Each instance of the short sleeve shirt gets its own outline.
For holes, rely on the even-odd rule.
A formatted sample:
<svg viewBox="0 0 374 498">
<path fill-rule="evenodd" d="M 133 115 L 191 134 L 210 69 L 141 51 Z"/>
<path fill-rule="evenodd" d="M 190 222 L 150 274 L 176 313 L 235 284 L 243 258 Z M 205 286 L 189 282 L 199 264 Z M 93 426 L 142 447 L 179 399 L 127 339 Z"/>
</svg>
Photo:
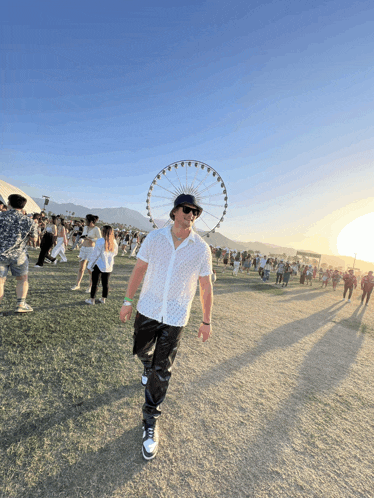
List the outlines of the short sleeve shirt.
<svg viewBox="0 0 374 498">
<path fill-rule="evenodd" d="M 148 265 L 137 308 L 139 312 L 147 317 L 172 326 L 183 326 L 187 324 L 193 299 L 196 293 L 198 278 L 212 274 L 212 255 L 209 247 L 198 234 L 192 231 L 187 239 L 176 249 L 172 240 L 171 227 L 169 226 L 162 229 L 152 231 L 145 239 L 138 253 L 137 258 L 149 264 Z"/>
<path fill-rule="evenodd" d="M 26 257 L 26 248 L 29 237 L 34 238 L 38 238 L 38 227 L 31 218 L 27 217 L 20 211 L 12 209 L 8 209 L 7 211 L 0 213 L 0 259 L 19 259 L 23 253 Z"/>
</svg>

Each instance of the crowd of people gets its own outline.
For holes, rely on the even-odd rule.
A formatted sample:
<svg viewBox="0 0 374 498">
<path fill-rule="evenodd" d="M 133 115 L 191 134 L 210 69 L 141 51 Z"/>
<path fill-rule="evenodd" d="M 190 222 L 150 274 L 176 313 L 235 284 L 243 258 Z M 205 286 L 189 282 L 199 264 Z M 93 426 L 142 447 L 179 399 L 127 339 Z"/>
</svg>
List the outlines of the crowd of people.
<svg viewBox="0 0 374 498">
<path fill-rule="evenodd" d="M 7 205 L 0 201 L 0 304 L 3 296 L 5 280 L 9 271 L 17 280 L 17 306 L 15 311 L 19 313 L 33 311 L 32 307 L 25 302 L 28 290 L 28 274 L 29 262 L 28 251 L 39 250 L 39 254 L 34 268 L 41 269 L 47 264 L 58 264 L 67 262 L 66 251 L 78 250 L 78 256 L 79 260 L 76 283 L 71 287 L 72 291 L 80 290 L 81 283 L 86 269 L 89 276 L 89 284 L 86 291 L 91 297 L 85 300 L 86 304 L 94 305 L 99 282 L 102 287 L 102 295 L 97 302 L 105 304 L 109 289 L 109 277 L 113 270 L 114 258 L 121 247 L 123 257 L 127 252 L 130 257 L 135 257 L 146 234 L 138 230 L 131 230 L 114 228 L 110 225 L 98 226 L 99 217 L 88 213 L 84 219 L 76 220 L 67 220 L 61 215 L 55 215 L 47 216 L 45 212 L 27 215 L 24 209 L 26 202 L 25 198 L 17 194 L 12 194 Z"/>
<path fill-rule="evenodd" d="M 338 269 L 326 268 L 319 268 L 315 265 L 307 264 L 303 264 L 299 261 L 286 261 L 283 259 L 275 257 L 269 257 L 248 251 L 239 251 L 226 248 L 215 247 L 210 245 L 213 257 L 218 266 L 221 262 L 223 266 L 222 273 L 232 271 L 233 276 L 238 276 L 239 272 L 248 274 L 251 269 L 259 273 L 260 281 L 266 283 L 272 283 L 270 278 L 272 273 L 274 276 L 274 285 L 283 287 L 287 287 L 291 279 L 299 278 L 300 285 L 313 286 L 313 283 L 325 289 L 330 284 L 333 291 L 336 291 L 337 287 L 340 282 L 344 283 L 343 297 L 344 301 L 347 295 L 348 302 L 351 302 L 353 290 L 360 284 L 363 292 L 362 297 L 361 304 L 368 304 L 374 284 L 373 271 L 369 272 L 361 278 L 360 274 L 354 276 L 354 270 L 343 271 Z"/>
</svg>

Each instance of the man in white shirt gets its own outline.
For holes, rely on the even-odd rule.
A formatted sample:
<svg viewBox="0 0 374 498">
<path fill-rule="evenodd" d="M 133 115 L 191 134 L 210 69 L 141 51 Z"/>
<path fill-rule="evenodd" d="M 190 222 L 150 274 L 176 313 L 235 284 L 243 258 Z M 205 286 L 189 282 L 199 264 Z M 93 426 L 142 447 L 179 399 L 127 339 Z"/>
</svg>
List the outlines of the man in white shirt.
<svg viewBox="0 0 374 498">
<path fill-rule="evenodd" d="M 197 335 L 205 342 L 211 335 L 211 314 L 213 295 L 211 280 L 212 270 L 212 258 L 209 246 L 192 230 L 193 224 L 203 211 L 193 195 L 181 194 L 174 200 L 174 207 L 170 213 L 170 218 L 174 221 L 174 225 L 153 231 L 147 235 L 137 255 L 137 261 L 129 281 L 125 299 L 120 314 L 121 321 L 126 322 L 131 316 L 133 298 L 144 276 L 144 280 L 137 308 L 137 313 L 134 326 L 134 344 L 133 351 L 143 363 L 144 369 L 142 383 L 145 387 L 145 402 L 143 406 L 143 435 L 142 454 L 147 461 L 155 458 L 158 448 L 158 419 L 161 414 L 160 406 L 165 398 L 171 374 L 171 370 L 182 334 L 183 328 L 188 322 L 192 301 L 195 295 L 198 279 L 200 286 L 200 295 L 203 312 L 203 319 Z"/>
</svg>

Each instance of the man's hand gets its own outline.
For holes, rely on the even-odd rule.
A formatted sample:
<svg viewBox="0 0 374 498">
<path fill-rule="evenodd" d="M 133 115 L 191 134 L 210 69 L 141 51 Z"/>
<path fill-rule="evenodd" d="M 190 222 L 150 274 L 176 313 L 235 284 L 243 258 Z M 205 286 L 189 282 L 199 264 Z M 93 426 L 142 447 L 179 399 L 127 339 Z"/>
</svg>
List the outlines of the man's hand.
<svg viewBox="0 0 374 498">
<path fill-rule="evenodd" d="M 206 342 L 209 338 L 211 336 L 212 330 L 212 326 L 210 325 L 206 325 L 202 323 L 201 324 L 199 328 L 198 336 L 199 338 L 201 337 L 203 342 Z"/>
<path fill-rule="evenodd" d="M 127 306 L 123 305 L 121 308 L 120 313 L 120 320 L 124 323 L 131 318 L 132 310 L 132 306 Z"/>
</svg>

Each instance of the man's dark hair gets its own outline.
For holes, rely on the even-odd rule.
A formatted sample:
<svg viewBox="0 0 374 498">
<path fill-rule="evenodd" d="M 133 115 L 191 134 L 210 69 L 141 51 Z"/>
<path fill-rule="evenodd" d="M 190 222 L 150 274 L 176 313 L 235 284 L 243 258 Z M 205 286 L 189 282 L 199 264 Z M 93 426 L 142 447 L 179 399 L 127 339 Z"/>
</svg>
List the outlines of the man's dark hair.
<svg viewBox="0 0 374 498">
<path fill-rule="evenodd" d="M 18 194 L 12 194 L 8 196 L 8 201 L 10 205 L 13 209 L 23 209 L 25 206 L 27 202 L 27 199 L 22 196 Z"/>
</svg>

